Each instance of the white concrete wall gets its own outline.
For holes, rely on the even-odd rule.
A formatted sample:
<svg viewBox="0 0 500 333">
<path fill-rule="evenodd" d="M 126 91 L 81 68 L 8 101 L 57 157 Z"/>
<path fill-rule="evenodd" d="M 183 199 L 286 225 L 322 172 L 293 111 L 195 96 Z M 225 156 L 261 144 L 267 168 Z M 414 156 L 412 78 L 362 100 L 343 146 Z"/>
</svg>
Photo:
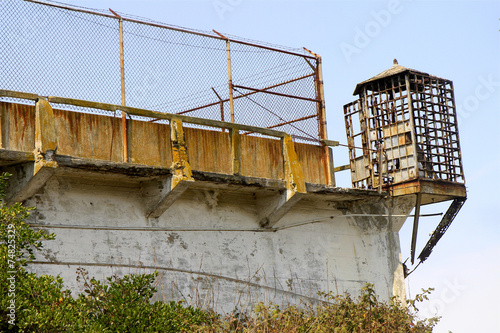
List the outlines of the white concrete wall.
<svg viewBox="0 0 500 333">
<path fill-rule="evenodd" d="M 236 306 L 241 309 L 253 305 L 256 301 L 295 302 L 318 299 L 317 291 L 350 292 L 356 296 L 365 282 L 374 283 L 377 293 L 385 299 L 395 294 L 404 295 L 404 285 L 402 272 L 398 231 L 406 218 L 387 215 L 409 214 L 414 203 L 401 199 L 376 199 L 372 201 L 355 202 L 332 200 L 327 195 L 300 201 L 275 227 L 287 226 L 324 218 L 322 222 L 305 224 L 273 232 L 249 231 L 258 228 L 258 213 L 268 194 L 262 190 L 251 191 L 243 187 L 234 187 L 218 190 L 190 189 L 158 219 L 144 218 L 148 199 L 137 180 L 128 181 L 59 174 L 51 179 L 40 193 L 28 200 L 25 205 L 37 207 L 29 222 L 47 225 L 47 231 L 56 233 L 56 240 L 45 242 L 45 251 L 36 259 L 53 263 L 32 263 L 30 268 L 40 274 L 61 274 L 67 286 L 77 292 L 82 288 L 76 281 L 76 268 L 80 266 L 88 269 L 91 275 L 101 279 L 114 274 L 152 272 L 155 268 L 160 272 L 157 299 L 185 298 L 191 304 L 209 306 L 218 311 L 231 311 Z M 383 215 L 379 217 L 351 217 L 352 214 Z M 164 228 L 152 232 L 146 228 Z M 93 226 L 100 229 L 87 229 Z M 132 229 L 118 230 L 127 227 Z"/>
</svg>

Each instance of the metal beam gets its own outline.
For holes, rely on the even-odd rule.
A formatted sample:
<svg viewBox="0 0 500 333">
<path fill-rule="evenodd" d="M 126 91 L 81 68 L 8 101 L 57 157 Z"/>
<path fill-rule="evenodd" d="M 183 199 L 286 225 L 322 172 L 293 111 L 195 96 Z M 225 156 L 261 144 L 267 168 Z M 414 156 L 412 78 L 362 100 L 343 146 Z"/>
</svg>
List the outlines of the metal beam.
<svg viewBox="0 0 500 333">
<path fill-rule="evenodd" d="M 239 88 L 252 91 L 264 93 L 271 94 L 279 96 L 297 99 L 314 102 L 319 102 L 319 100 L 310 98 L 292 95 L 271 91 L 264 89 L 260 89 L 244 86 L 238 85 L 234 85 L 235 88 Z"/>
<path fill-rule="evenodd" d="M 326 139 L 321 139 L 320 141 L 323 145 L 333 147 L 339 146 L 340 145 L 339 141 L 330 140 Z"/>
<path fill-rule="evenodd" d="M 417 258 L 423 263 L 430 255 L 433 249 L 437 243 L 441 238 L 447 230 L 451 224 L 465 202 L 467 198 L 455 198 L 445 214 L 423 249 Z"/>
<path fill-rule="evenodd" d="M 109 7 L 109 11 L 113 13 L 118 19 L 119 25 L 119 39 L 120 59 L 121 81 L 121 103 L 124 107 L 126 105 L 125 92 L 125 79 L 124 56 L 123 31 L 123 21 L 122 17 L 110 8 Z M 122 156 L 123 162 L 128 162 L 128 148 L 127 125 L 126 114 L 122 111 L 122 122 L 121 120 L 122 128 Z"/>
<path fill-rule="evenodd" d="M 416 194 L 416 201 L 414 219 L 412 236 L 411 245 L 411 252 L 410 250 L 411 258 L 411 263 L 413 264 L 414 262 L 416 245 L 418 230 L 418 225 L 420 213 L 420 208 L 421 204 L 422 192 L 421 194 L 420 192 Z"/>
<path fill-rule="evenodd" d="M 22 99 L 36 101 L 40 98 L 37 94 L 23 92 L 7 90 L 0 90 L 0 96 L 3 97 L 17 98 Z"/>
<path fill-rule="evenodd" d="M 346 170 L 349 170 L 351 168 L 350 165 L 341 165 L 343 166 L 339 166 L 334 168 L 334 172 L 338 172 Z"/>
<path fill-rule="evenodd" d="M 314 75 L 314 73 L 312 74 L 304 75 L 304 76 L 296 78 L 266 87 L 258 90 L 252 91 L 248 93 L 242 94 L 238 96 L 233 96 L 233 100 L 234 100 L 252 95 L 256 94 L 263 91 L 281 86 L 300 80 Z M 221 102 L 227 102 L 231 100 L 229 99 L 223 99 L 225 100 L 220 100 L 220 102 L 216 102 L 200 106 L 190 109 L 186 110 L 176 113 L 177 114 L 183 114 L 195 111 L 212 106 L 213 106 Z"/>
</svg>

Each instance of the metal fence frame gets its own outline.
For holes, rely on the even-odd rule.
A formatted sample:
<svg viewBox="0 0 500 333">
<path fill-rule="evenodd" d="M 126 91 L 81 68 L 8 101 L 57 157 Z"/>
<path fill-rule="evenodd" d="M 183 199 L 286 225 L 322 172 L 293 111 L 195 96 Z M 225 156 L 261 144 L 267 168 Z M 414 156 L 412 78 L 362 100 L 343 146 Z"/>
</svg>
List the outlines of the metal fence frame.
<svg viewBox="0 0 500 333">
<path fill-rule="evenodd" d="M 324 151 L 322 163 L 329 183 L 334 185 L 333 168 L 327 135 L 321 57 L 305 48 L 296 49 L 243 39 L 215 31 L 209 32 L 173 26 L 117 12 L 85 8 L 48 0 L 4 0 L 0 6 L 0 17 L 4 21 L 2 29 L 7 42 L 0 50 L 0 58 L 4 58 L 6 71 L 0 77 L 0 89 L 30 93 L 42 96 L 56 95 L 62 97 L 123 106 L 247 125 L 253 128 L 265 128 L 287 133 L 297 141 L 323 146 Z M 133 96 L 139 80 L 138 75 L 144 70 L 143 57 L 155 62 L 151 65 L 153 70 L 157 67 L 174 68 L 178 86 L 172 84 L 164 89 L 175 91 L 168 98 L 161 91 L 146 91 L 147 103 Z M 124 156 L 127 161 L 127 119 L 158 122 L 169 122 L 163 117 L 152 119 L 121 112 L 123 130 Z M 60 105 L 72 111 L 98 113 L 116 118 L 118 112 L 75 105 Z M 36 48 L 46 53 L 41 65 L 27 56 L 33 49 L 32 42 L 37 42 Z M 19 29 L 33 24 L 25 35 L 24 45 L 18 46 Z M 59 51 L 63 61 L 45 59 Z M 260 131 L 246 131 L 243 135 L 266 136 Z M 18 53 L 26 57 L 21 62 L 15 63 Z M 36 21 L 43 21 L 48 25 L 38 29 Z M 205 65 L 196 73 L 197 60 Z M 79 58 L 77 52 L 90 52 Z M 207 128 L 203 125 L 192 124 L 190 126 Z M 163 59 L 164 52 L 168 53 L 168 59 Z M 43 69 L 37 74 L 37 68 Z M 173 82 L 169 79 L 161 82 Z"/>
<path fill-rule="evenodd" d="M 118 31 L 116 46 L 120 46 L 116 53 L 116 65 L 120 65 L 120 83 L 115 83 L 120 87 L 121 105 L 158 110 L 149 106 L 138 105 L 128 102 L 132 83 L 128 84 L 130 67 L 138 66 L 126 57 L 132 52 L 127 49 L 127 40 L 133 38 L 132 25 L 138 29 L 162 29 L 156 31 L 180 34 L 177 38 L 187 38 L 191 36 L 202 37 L 195 42 L 208 43 L 212 40 L 225 44 L 226 51 L 224 56 L 226 64 L 227 86 L 226 91 L 217 90 L 213 87 L 202 87 L 211 90 L 213 101 L 202 103 L 190 108 L 177 110 L 169 113 L 186 114 L 198 117 L 215 119 L 213 115 L 209 116 L 203 113 L 214 112 L 215 107 L 220 109 L 218 120 L 236 122 L 259 127 L 276 128 L 287 131 L 297 140 L 317 144 L 323 139 L 327 139 L 325 109 L 321 67 L 321 57 L 306 49 L 300 50 L 262 43 L 224 35 L 216 31 L 205 32 L 167 25 L 152 21 L 142 20 L 132 16 L 116 12 L 110 9 L 109 13 L 92 9 L 67 5 L 56 2 L 33 0 L 17 0 L 18 2 L 44 6 L 42 10 L 57 10 L 56 15 L 64 11 L 64 15 L 89 15 L 114 20 Z M 253 86 L 247 82 L 241 82 L 242 73 L 253 75 L 266 75 L 266 73 L 253 72 L 259 61 L 264 62 L 271 56 L 276 60 L 282 60 L 278 57 L 288 56 L 302 61 L 310 67 L 310 72 L 305 75 L 296 76 L 280 82 L 274 82 L 266 86 L 261 84 Z M 5 86 L 0 83 L 0 89 L 23 91 L 45 95 L 39 91 L 28 91 L 15 87 Z M 253 119 L 252 111 L 258 109 L 269 116 Z M 308 103 L 309 109 L 314 104 L 315 113 L 307 112 L 298 103 Z M 81 98 L 52 91 L 49 93 L 70 98 Z M 95 97 L 93 101 L 117 104 L 116 101 L 104 100 Z M 301 91 L 304 87 L 314 92 L 312 96 L 307 96 L 308 92 Z M 265 52 L 261 58 L 251 53 Z M 295 113 L 289 118 L 291 104 Z M 210 48 L 212 44 L 204 44 L 200 47 Z M 297 88 L 293 85 L 301 84 L 306 80 L 310 80 Z M 129 33 L 123 26 L 129 25 Z M 178 58 L 190 56 L 178 54 Z M 311 128 L 314 120 L 317 125 Z M 248 111 L 250 104 L 254 109 Z M 141 38 L 138 33 L 134 38 Z M 235 78 L 235 71 L 240 72 Z M 92 37 L 94 42 L 97 37 Z M 16 0 L 10 0 L 14 4 Z"/>
</svg>

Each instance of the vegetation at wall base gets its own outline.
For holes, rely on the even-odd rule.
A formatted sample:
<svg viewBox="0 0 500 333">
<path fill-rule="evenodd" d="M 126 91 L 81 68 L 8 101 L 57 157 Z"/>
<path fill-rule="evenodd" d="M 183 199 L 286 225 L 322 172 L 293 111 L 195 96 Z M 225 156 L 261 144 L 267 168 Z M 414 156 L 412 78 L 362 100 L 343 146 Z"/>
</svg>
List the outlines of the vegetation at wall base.
<svg viewBox="0 0 500 333">
<path fill-rule="evenodd" d="M 107 277 L 105 281 L 96 280 L 83 268 L 77 268 L 77 278 L 85 290 L 75 298 L 70 291 L 65 289 L 61 277 L 31 274 L 26 267 L 29 262 L 35 260 L 35 254 L 43 248 L 43 242 L 52 240 L 56 236 L 41 230 L 34 230 L 25 222 L 31 209 L 16 203 L 8 207 L 4 202 L 6 184 L 9 174 L 3 173 L 0 178 L 0 332 L 215 332 L 268 332 L 315 333 L 330 332 L 334 333 L 355 332 L 431 332 L 440 318 L 417 319 L 417 303 L 426 300 L 430 290 L 425 290 L 406 305 L 401 305 L 395 297 L 388 302 L 378 301 L 373 284 L 366 284 L 358 298 L 354 299 L 348 294 L 336 295 L 331 293 L 320 293 L 325 302 L 318 306 L 292 306 L 282 309 L 276 304 L 257 304 L 252 313 L 243 314 L 236 311 L 225 316 L 187 305 L 182 301 L 165 303 L 160 301 L 151 302 L 156 291 L 155 282 L 158 273 Z"/>
</svg>

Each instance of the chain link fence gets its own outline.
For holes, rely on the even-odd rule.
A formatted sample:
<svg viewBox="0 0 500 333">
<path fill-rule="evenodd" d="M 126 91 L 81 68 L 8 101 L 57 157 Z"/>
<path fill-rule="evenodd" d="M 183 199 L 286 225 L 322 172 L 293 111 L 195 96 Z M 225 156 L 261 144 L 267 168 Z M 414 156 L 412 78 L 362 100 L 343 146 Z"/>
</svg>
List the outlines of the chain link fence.
<svg viewBox="0 0 500 333">
<path fill-rule="evenodd" d="M 320 92 L 320 59 L 302 49 L 294 49 L 246 40 L 236 37 L 172 26 L 124 14 L 73 6 L 52 1 L 1 0 L 0 5 L 0 60 L 1 64 L 0 89 L 28 92 L 44 96 L 56 96 L 122 105 L 119 21 L 123 23 L 123 44 L 125 95 L 125 105 L 164 112 L 218 120 L 230 121 L 233 113 L 234 122 L 285 131 L 300 141 L 317 142 L 324 137 L 320 124 L 323 103 Z M 58 105 L 57 107 L 82 112 L 94 112 L 117 116 L 101 110 L 76 108 L 69 105 Z M 234 106 L 231 113 L 231 98 Z M 231 86 L 228 73 L 232 78 Z"/>
</svg>

